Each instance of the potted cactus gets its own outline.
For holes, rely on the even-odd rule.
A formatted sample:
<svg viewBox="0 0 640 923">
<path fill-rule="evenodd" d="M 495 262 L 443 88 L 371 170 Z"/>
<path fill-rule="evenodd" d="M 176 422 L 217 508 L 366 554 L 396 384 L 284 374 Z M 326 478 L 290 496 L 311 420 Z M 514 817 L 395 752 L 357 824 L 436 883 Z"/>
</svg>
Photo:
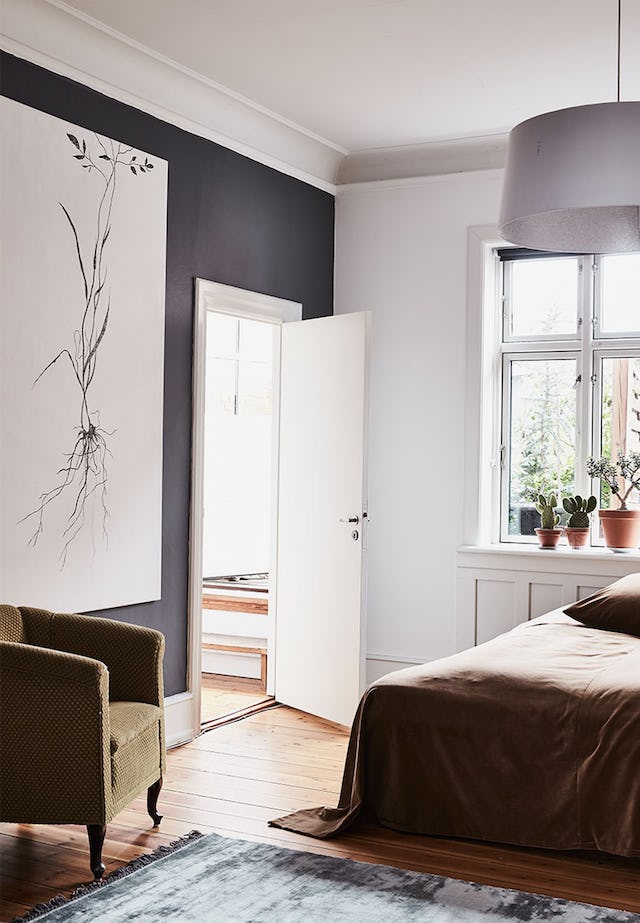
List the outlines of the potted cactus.
<svg viewBox="0 0 640 923">
<path fill-rule="evenodd" d="M 612 496 L 616 496 L 618 500 L 618 508 L 598 511 L 607 548 L 615 552 L 627 552 L 635 550 L 640 546 L 640 508 L 628 509 L 627 502 L 633 491 L 640 491 L 640 453 L 632 452 L 626 456 L 620 453 L 615 463 L 611 462 L 610 458 L 604 457 L 597 459 L 589 458 L 587 462 L 587 472 L 592 477 L 600 479 L 608 485 Z"/>
<path fill-rule="evenodd" d="M 556 511 L 557 501 L 556 494 L 550 493 L 548 499 L 543 494 L 539 494 L 536 508 L 541 516 L 541 527 L 535 529 L 540 548 L 547 549 L 555 549 L 563 532 L 562 528 L 557 528 L 560 518 Z"/>
<path fill-rule="evenodd" d="M 564 498 L 562 504 L 569 517 L 565 530 L 566 537 L 571 548 L 577 550 L 588 545 L 590 532 L 590 515 L 596 507 L 597 501 L 596 496 L 591 496 L 587 499 L 578 495 L 574 497 Z"/>
</svg>

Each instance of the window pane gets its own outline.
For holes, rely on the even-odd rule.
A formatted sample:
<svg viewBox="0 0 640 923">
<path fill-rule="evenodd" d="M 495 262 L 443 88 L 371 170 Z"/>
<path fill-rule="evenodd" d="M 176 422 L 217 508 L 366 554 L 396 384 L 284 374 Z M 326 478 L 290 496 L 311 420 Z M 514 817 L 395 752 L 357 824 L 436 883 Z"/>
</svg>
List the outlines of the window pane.
<svg viewBox="0 0 640 923">
<path fill-rule="evenodd" d="M 575 476 L 576 434 L 576 359 L 525 359 L 510 362 L 511 395 L 509 444 L 511 448 L 508 476 L 508 535 L 533 535 L 540 522 L 539 515 L 535 509 L 535 499 L 539 493 L 555 492 L 558 498 L 573 491 Z"/>
<path fill-rule="evenodd" d="M 602 398 L 601 455 L 615 461 L 619 454 L 627 455 L 640 452 L 640 356 L 626 358 L 603 358 L 602 363 Z M 600 481 L 600 507 L 605 509 L 618 507 L 618 501 L 612 497 L 609 487 Z M 631 507 L 640 505 L 640 497 L 637 490 L 632 492 L 626 500 L 627 506 Z M 624 495 L 627 486 L 624 481 L 620 481 L 621 491 Z"/>
<path fill-rule="evenodd" d="M 628 332 L 637 333 L 640 328 L 640 254 L 609 255 L 602 257 L 601 267 L 602 277 L 602 309 L 601 330 L 606 333 L 623 333 Z"/>
<path fill-rule="evenodd" d="M 208 356 L 206 367 L 206 415 L 225 416 L 234 415 L 236 384 L 236 361 Z"/>
<path fill-rule="evenodd" d="M 239 350 L 241 358 L 262 361 L 271 361 L 273 349 L 274 332 L 275 328 L 273 324 L 248 320 L 240 320 L 240 331 Z"/>
<path fill-rule="evenodd" d="M 233 358 L 237 352 L 238 338 L 238 319 L 229 315 L 221 314 L 209 311 L 207 315 L 207 355 Z"/>
<path fill-rule="evenodd" d="M 238 414 L 245 416 L 263 416 L 271 414 L 272 398 L 272 363 L 250 362 L 240 361 L 239 366 L 238 405 Z"/>
<path fill-rule="evenodd" d="M 574 258 L 559 258 L 516 261 L 512 263 L 511 302 L 511 337 L 547 336 L 575 336 L 577 331 L 578 275 L 578 260 Z"/>
</svg>

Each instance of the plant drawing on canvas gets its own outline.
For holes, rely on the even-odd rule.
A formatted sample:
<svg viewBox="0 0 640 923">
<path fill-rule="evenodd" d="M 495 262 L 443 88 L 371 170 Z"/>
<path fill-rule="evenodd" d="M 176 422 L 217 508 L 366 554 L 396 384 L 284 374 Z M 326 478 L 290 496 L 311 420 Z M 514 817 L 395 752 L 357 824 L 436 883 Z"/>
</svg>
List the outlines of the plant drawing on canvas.
<svg viewBox="0 0 640 923">
<path fill-rule="evenodd" d="M 68 501 L 70 510 L 62 536 L 59 566 L 64 567 L 69 547 L 87 523 L 89 510 L 95 502 L 99 503 L 102 536 L 106 544 L 108 540 L 108 480 L 109 438 L 115 431 L 102 423 L 100 410 L 92 401 L 92 384 L 99 368 L 100 350 L 108 330 L 111 303 L 109 291 L 108 244 L 112 229 L 112 215 L 119 171 L 127 169 L 137 176 L 152 170 L 153 166 L 146 155 L 140 160 L 133 148 L 95 134 L 93 152 L 85 140 L 67 131 L 67 137 L 75 152 L 72 156 L 87 175 L 95 175 L 100 183 L 96 206 L 94 227 L 90 238 L 83 241 L 70 210 L 60 201 L 61 217 L 70 235 L 74 264 L 79 275 L 81 295 L 78 326 L 69 337 L 68 341 L 46 365 L 34 381 L 34 387 L 59 360 L 67 367 L 77 391 L 78 407 L 71 451 L 64 452 L 65 463 L 51 478 L 56 482 L 41 494 L 37 505 L 19 521 L 33 520 L 36 526 L 28 544 L 35 546 L 44 530 L 47 507 L 64 497 Z M 89 527 L 93 530 L 93 517 Z"/>
</svg>

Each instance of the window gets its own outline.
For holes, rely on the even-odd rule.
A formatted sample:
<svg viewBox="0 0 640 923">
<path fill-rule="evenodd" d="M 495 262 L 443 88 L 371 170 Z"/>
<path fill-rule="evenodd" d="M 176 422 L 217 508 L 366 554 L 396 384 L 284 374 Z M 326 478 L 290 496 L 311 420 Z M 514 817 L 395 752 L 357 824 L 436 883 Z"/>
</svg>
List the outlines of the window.
<svg viewBox="0 0 640 923">
<path fill-rule="evenodd" d="M 500 541 L 535 542 L 534 529 L 540 524 L 534 501 L 538 493 L 555 492 L 558 498 L 572 494 L 597 494 L 600 508 L 608 508 L 612 500 L 607 489 L 587 478 L 585 461 L 590 455 L 616 457 L 621 453 L 640 452 L 640 253 L 608 256 L 550 254 L 507 248 L 496 251 L 500 261 L 499 306 L 502 314 L 499 373 L 501 380 L 499 407 L 500 457 Z M 595 516 L 593 544 L 602 544 Z M 640 495 L 631 497 L 632 505 L 640 505 Z"/>
<path fill-rule="evenodd" d="M 235 317 L 210 311 L 207 316 L 207 405 L 209 412 L 224 416 L 261 416 L 270 417 L 272 408 L 272 359 L 274 336 L 274 326 L 268 323 Z"/>
</svg>

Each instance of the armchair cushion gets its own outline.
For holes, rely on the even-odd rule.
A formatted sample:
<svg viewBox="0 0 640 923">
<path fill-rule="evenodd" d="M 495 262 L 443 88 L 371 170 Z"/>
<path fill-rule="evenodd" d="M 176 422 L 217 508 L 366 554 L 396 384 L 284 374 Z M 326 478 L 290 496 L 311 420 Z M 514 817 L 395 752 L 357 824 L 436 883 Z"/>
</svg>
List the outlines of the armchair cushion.
<svg viewBox="0 0 640 923">
<path fill-rule="evenodd" d="M 160 708 L 146 703 L 128 702 L 111 702 L 109 706 L 110 722 L 110 749 L 112 755 L 118 750 L 131 742 L 150 727 L 158 727 L 162 716 Z"/>
</svg>

